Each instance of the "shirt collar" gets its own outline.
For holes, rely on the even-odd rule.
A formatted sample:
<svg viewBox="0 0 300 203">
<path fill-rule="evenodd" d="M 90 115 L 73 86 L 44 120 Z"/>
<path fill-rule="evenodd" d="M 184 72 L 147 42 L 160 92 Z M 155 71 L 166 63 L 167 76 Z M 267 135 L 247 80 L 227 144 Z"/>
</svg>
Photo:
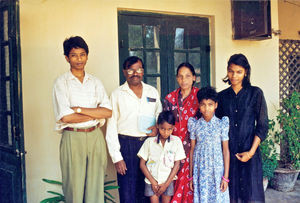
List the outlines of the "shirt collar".
<svg viewBox="0 0 300 203">
<path fill-rule="evenodd" d="M 77 79 L 72 73 L 70 69 L 67 73 L 67 79 L 70 80 Z M 85 74 L 83 82 L 84 82 L 89 79 L 91 78 L 89 74 L 85 71 Z"/>
<path fill-rule="evenodd" d="M 200 122 L 204 123 L 208 123 L 208 124 L 214 125 L 218 119 L 215 115 L 214 115 L 210 121 L 208 122 L 206 120 L 205 121 L 203 117 L 200 118 Z"/>
<path fill-rule="evenodd" d="M 121 89 L 125 91 L 132 91 L 129 86 L 126 80 L 125 82 L 122 86 Z M 141 81 L 143 89 L 143 92 L 145 87 L 146 89 L 145 83 L 142 81 Z"/>
</svg>

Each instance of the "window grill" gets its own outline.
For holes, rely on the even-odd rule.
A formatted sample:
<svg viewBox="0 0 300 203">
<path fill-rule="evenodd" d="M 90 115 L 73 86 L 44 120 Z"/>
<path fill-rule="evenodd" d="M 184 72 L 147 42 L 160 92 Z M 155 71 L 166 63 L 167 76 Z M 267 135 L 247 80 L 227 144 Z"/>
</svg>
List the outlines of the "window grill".
<svg viewBox="0 0 300 203">
<path fill-rule="evenodd" d="M 299 92 L 300 88 L 300 76 L 299 72 L 300 68 L 299 62 L 300 56 L 299 48 L 300 50 L 300 40 L 280 40 L 279 43 L 279 87 L 280 105 L 282 108 L 282 100 L 289 96 L 295 90 Z"/>
</svg>

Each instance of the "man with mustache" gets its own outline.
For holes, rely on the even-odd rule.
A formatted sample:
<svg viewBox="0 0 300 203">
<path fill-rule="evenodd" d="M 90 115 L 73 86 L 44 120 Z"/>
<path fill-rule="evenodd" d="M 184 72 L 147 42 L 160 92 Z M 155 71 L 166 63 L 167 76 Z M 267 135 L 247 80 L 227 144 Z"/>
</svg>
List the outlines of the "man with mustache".
<svg viewBox="0 0 300 203">
<path fill-rule="evenodd" d="M 144 73 L 144 66 L 142 60 L 135 56 L 128 57 L 123 64 L 123 73 L 126 79 L 125 83 L 112 92 L 110 100 L 112 105 L 112 117 L 108 120 L 106 138 L 109 152 L 117 172 L 119 191 L 120 203 L 133 203 L 146 202 L 148 201 L 144 195 L 144 176 L 139 167 L 139 159 L 137 154 L 147 136 L 156 136 L 157 132 L 155 125 L 155 119 L 162 110 L 159 93 L 155 88 L 142 82 Z M 153 126 L 145 126 L 149 128 L 143 130 L 139 122 L 146 118 L 153 118 Z"/>
</svg>

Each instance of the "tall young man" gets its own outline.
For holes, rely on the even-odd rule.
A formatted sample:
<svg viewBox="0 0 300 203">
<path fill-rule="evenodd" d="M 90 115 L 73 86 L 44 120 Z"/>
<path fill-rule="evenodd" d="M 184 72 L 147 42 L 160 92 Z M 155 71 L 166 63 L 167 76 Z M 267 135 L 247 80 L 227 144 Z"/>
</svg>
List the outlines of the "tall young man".
<svg viewBox="0 0 300 203">
<path fill-rule="evenodd" d="M 85 41 L 80 36 L 67 38 L 63 43 L 65 59 L 70 65 L 70 70 L 56 79 L 53 90 L 53 99 L 56 122 L 56 130 L 62 132 L 60 147 L 60 160 L 64 195 L 67 203 L 84 203 L 82 202 L 95 203 L 104 202 L 104 180 L 107 163 L 106 145 L 104 137 L 100 128 L 104 123 L 106 118 L 110 118 L 112 113 L 110 102 L 101 81 L 97 78 L 85 72 L 85 66 L 88 59 L 89 50 Z"/>
</svg>

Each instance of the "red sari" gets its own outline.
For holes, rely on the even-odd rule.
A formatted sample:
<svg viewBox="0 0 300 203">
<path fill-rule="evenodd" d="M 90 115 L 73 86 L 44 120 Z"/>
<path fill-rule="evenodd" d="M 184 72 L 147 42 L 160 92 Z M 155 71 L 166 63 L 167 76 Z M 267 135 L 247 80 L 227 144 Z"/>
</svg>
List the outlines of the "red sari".
<svg viewBox="0 0 300 203">
<path fill-rule="evenodd" d="M 193 191 L 190 190 L 189 183 L 188 178 L 189 180 L 189 162 L 190 144 L 190 140 L 189 135 L 187 129 L 187 123 L 189 118 L 195 116 L 198 110 L 199 106 L 197 98 L 197 93 L 199 89 L 195 87 L 192 87 L 191 94 L 183 100 L 180 92 L 180 88 L 170 93 L 166 96 L 164 101 L 163 110 L 172 111 L 176 119 L 175 126 L 173 133 L 173 135 L 178 136 L 181 140 L 183 144 L 185 151 L 186 155 L 186 159 L 181 161 L 180 168 L 178 174 L 177 173 L 178 178 L 175 183 L 174 194 L 171 201 L 173 203 L 189 203 L 193 202 Z"/>
</svg>

